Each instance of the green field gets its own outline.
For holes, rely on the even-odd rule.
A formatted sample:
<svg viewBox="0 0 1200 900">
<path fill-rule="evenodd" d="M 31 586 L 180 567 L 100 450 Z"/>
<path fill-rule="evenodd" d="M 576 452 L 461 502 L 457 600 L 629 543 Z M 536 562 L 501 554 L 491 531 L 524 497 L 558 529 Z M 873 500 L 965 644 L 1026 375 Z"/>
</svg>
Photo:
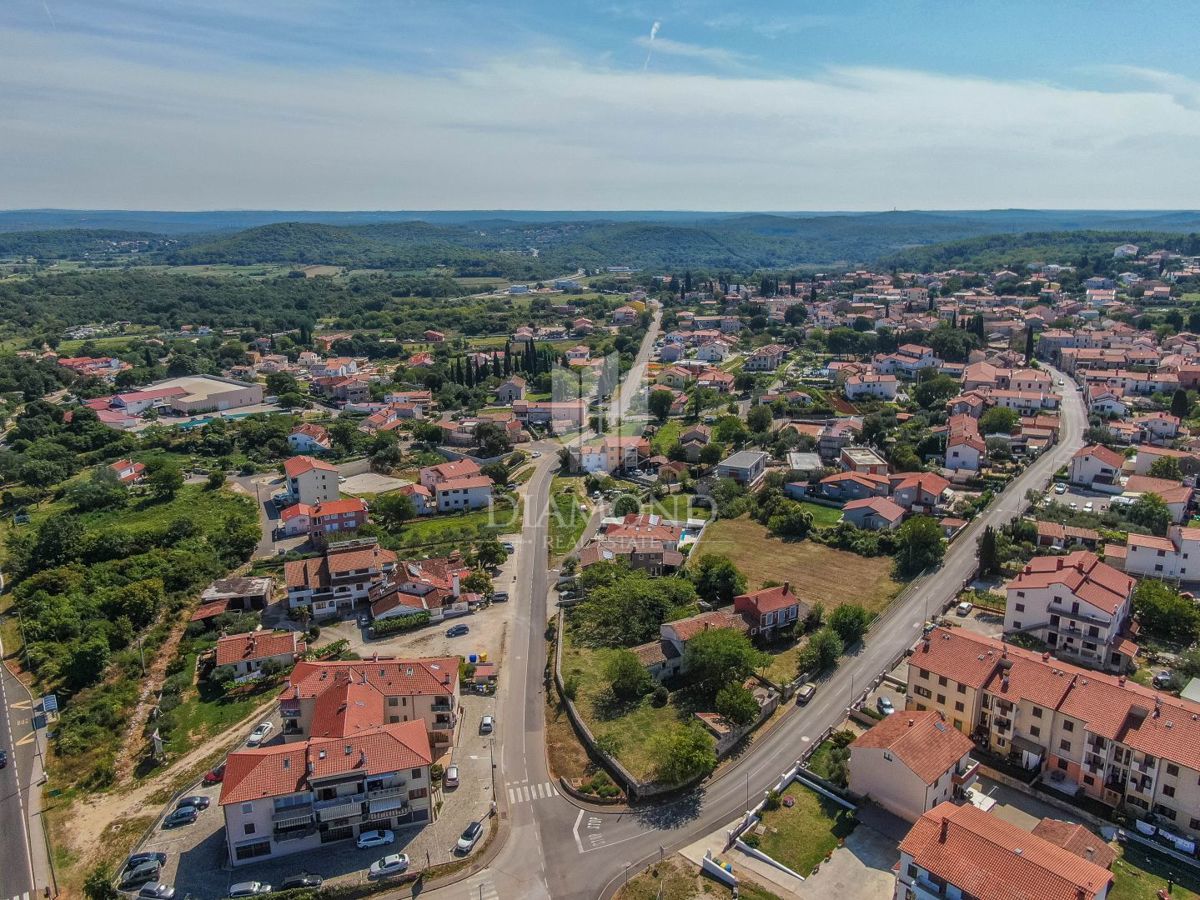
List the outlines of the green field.
<svg viewBox="0 0 1200 900">
<path fill-rule="evenodd" d="M 865 557 L 846 551 L 837 550 L 809 540 L 788 542 L 772 537 L 765 528 L 746 516 L 735 519 L 718 519 L 707 527 L 699 544 L 689 555 L 693 560 L 708 552 L 728 556 L 746 576 L 750 590 L 758 589 L 764 582 L 790 583 L 801 599 L 808 603 L 822 602 L 827 611 L 846 602 L 858 603 L 871 612 L 881 612 L 902 588 L 891 576 L 892 561 L 890 557 Z"/>
<path fill-rule="evenodd" d="M 420 519 L 413 519 L 403 525 L 398 535 L 402 545 L 411 546 L 482 538 L 491 535 L 509 534 L 520 531 L 522 524 L 522 511 L 520 505 L 506 495 L 497 496 L 490 508 L 455 514 L 440 514 Z"/>
<path fill-rule="evenodd" d="M 661 425 L 651 440 L 652 452 L 656 455 L 666 455 L 671 446 L 676 443 L 683 428 L 683 423 L 677 419 L 671 419 Z"/>
<path fill-rule="evenodd" d="M 1122 847 L 1121 854 L 1113 864 L 1114 884 L 1108 896 L 1109 900 L 1157 900 L 1159 889 L 1166 889 L 1168 876 L 1173 879 L 1172 900 L 1200 900 L 1200 880 L 1189 867 L 1171 863 L 1166 857 L 1150 852 L 1131 842 Z"/>
<path fill-rule="evenodd" d="M 832 851 L 837 848 L 839 839 L 853 832 L 855 821 L 850 811 L 796 781 L 783 791 L 783 798 L 791 797 L 796 802 L 790 809 L 782 805 L 778 810 L 764 812 L 762 821 L 767 833 L 758 838 L 758 849 L 794 871 L 805 876 Z"/>
<path fill-rule="evenodd" d="M 684 521 L 688 519 L 708 519 L 711 511 L 706 507 L 693 507 L 689 505 L 692 495 L 684 494 L 670 494 L 659 500 L 652 501 L 647 509 L 648 513 L 659 515 L 675 521 Z"/>
<path fill-rule="evenodd" d="M 813 516 L 813 522 L 816 527 L 828 527 L 836 524 L 841 520 L 842 512 L 841 508 L 830 507 L 805 501 L 800 501 L 801 506 Z"/>
<path fill-rule="evenodd" d="M 584 496 L 583 480 L 579 478 L 557 476 L 552 480 L 551 489 L 549 518 L 549 548 L 552 556 L 561 556 L 570 552 L 581 537 L 590 517 L 590 506 Z M 580 505 L 587 507 L 588 511 L 581 510 Z"/>
</svg>

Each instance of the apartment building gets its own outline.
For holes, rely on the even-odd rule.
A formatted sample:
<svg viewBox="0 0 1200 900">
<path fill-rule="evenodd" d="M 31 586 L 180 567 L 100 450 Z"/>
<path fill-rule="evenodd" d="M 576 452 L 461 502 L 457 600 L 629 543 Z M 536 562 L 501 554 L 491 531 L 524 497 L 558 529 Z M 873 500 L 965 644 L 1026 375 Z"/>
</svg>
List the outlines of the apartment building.
<svg viewBox="0 0 1200 900">
<path fill-rule="evenodd" d="M 276 857 L 319 850 L 331 844 L 354 839 L 361 831 L 423 825 L 437 815 L 431 801 L 430 767 L 434 759 L 423 722 L 413 722 L 367 727 L 356 733 L 236 751 L 228 756 L 220 796 L 229 858 L 234 866 Z"/>
<path fill-rule="evenodd" d="M 366 502 L 357 497 L 312 504 L 298 503 L 284 509 L 280 514 L 284 534 L 288 536 L 308 535 L 315 540 L 324 534 L 356 530 L 368 522 L 368 508 Z"/>
<path fill-rule="evenodd" d="M 306 455 L 298 455 L 285 460 L 284 466 L 287 491 L 293 502 L 314 505 L 325 502 L 336 501 L 339 497 L 338 471 L 333 465 Z"/>
<path fill-rule="evenodd" d="M 379 582 L 396 567 L 397 556 L 394 552 L 381 548 L 374 539 L 350 541 L 332 546 L 320 556 L 285 563 L 284 570 L 289 609 L 308 606 L 314 617 L 337 615 L 352 611 L 357 604 L 366 600 L 371 587 Z"/>
<path fill-rule="evenodd" d="M 1127 540 L 1124 571 L 1134 575 L 1164 579 L 1176 579 L 1182 581 L 1200 581 L 1200 528 L 1171 525 L 1165 537 L 1129 533 Z"/>
<path fill-rule="evenodd" d="M 1004 629 L 1006 634 L 1018 632 L 1031 635 L 1045 642 L 1056 655 L 1068 657 L 1087 666 L 1123 673 L 1131 664 L 1138 648 L 1124 635 L 1132 614 L 1132 594 L 1137 580 L 1100 561 L 1094 552 L 1080 550 L 1064 556 L 1034 557 L 1015 578 L 1006 584 L 1007 598 Z"/>
<path fill-rule="evenodd" d="M 908 709 L 939 711 L 955 727 L 974 738 L 982 746 L 1024 768 L 1062 773 L 1056 784 L 1061 791 L 1078 793 L 1139 816 L 1153 810 L 1168 832 L 1200 837 L 1200 704 L 1156 692 L 1124 678 L 1091 671 L 961 629 L 937 629 L 919 641 L 909 659 Z"/>
</svg>

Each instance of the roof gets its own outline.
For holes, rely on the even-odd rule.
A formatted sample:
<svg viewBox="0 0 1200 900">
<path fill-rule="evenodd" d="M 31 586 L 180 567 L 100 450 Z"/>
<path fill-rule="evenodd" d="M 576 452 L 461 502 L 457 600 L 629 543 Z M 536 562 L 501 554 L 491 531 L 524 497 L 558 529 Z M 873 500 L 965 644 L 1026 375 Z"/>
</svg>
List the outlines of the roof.
<svg viewBox="0 0 1200 900">
<path fill-rule="evenodd" d="M 423 478 L 426 473 L 431 473 L 437 480 L 441 481 L 474 476 L 480 474 L 480 467 L 473 460 L 463 459 L 423 468 L 420 473 Z"/>
<path fill-rule="evenodd" d="M 851 749 L 873 749 L 888 750 L 927 785 L 933 784 L 973 749 L 973 743 L 965 734 L 946 723 L 943 717 L 935 711 L 914 711 L 897 712 L 884 718 L 851 744 Z"/>
<path fill-rule="evenodd" d="M 451 478 L 441 481 L 435 486 L 438 493 L 453 490 L 465 490 L 492 487 L 493 483 L 490 477 L 482 475 L 467 476 Z"/>
<path fill-rule="evenodd" d="M 337 473 L 336 467 L 326 462 L 304 455 L 287 458 L 284 463 L 284 467 L 287 477 L 294 478 L 313 469 Z"/>
<path fill-rule="evenodd" d="M 218 639 L 216 646 L 216 666 L 234 665 L 241 662 L 259 659 L 264 659 L 286 654 L 298 654 L 304 652 L 306 646 L 299 632 L 265 632 L 261 631 L 223 636 Z"/>
<path fill-rule="evenodd" d="M 700 632 L 714 628 L 728 628 L 740 631 L 745 631 L 747 626 L 741 616 L 727 611 L 714 610 L 671 622 L 666 623 L 675 633 L 681 641 L 686 642 Z"/>
<path fill-rule="evenodd" d="M 393 658 L 355 661 L 297 662 L 279 699 L 295 699 L 316 698 L 335 685 L 351 680 L 371 686 L 385 696 L 444 695 L 453 693 L 458 679 L 458 659 L 454 657 L 438 658 L 397 659 Z"/>
<path fill-rule="evenodd" d="M 720 466 L 724 467 L 742 469 L 748 469 L 758 464 L 766 459 L 768 455 L 761 451 L 743 450 L 735 453 L 720 462 Z"/>
<path fill-rule="evenodd" d="M 760 614 L 785 609 L 793 605 L 798 605 L 807 613 L 808 607 L 791 591 L 790 582 L 779 586 L 767 588 L 734 597 L 735 606 L 740 606 L 746 604 L 753 606 Z"/>
<path fill-rule="evenodd" d="M 290 743 L 232 752 L 227 759 L 219 803 L 223 806 L 311 790 L 310 779 L 322 779 L 356 771 L 366 775 L 379 775 L 431 765 L 432 757 L 424 720 L 417 720 L 378 726 L 355 735 L 325 739 L 314 738 L 302 743 Z"/>
<path fill-rule="evenodd" d="M 1158 495 L 1166 503 L 1174 503 L 1187 502 L 1192 494 L 1192 489 L 1176 481 L 1143 475 L 1131 475 L 1126 481 L 1124 488 L 1124 494 L 1144 494 L 1153 493 Z"/>
<path fill-rule="evenodd" d="M 1093 444 L 1082 448 L 1075 453 L 1073 458 L 1076 459 L 1092 456 L 1101 461 L 1117 469 L 1122 468 L 1124 461 L 1124 457 L 1120 454 L 1100 444 Z"/>
<path fill-rule="evenodd" d="M 316 518 L 327 516 L 333 516 L 357 512 L 367 512 L 366 502 L 358 498 L 347 498 L 331 501 L 326 501 L 313 505 L 298 503 L 288 507 L 281 511 L 280 516 L 282 520 L 286 521 L 301 515 Z"/>
<path fill-rule="evenodd" d="M 905 510 L 894 502 L 884 497 L 870 497 L 847 502 L 843 508 L 843 514 L 848 511 L 855 511 L 861 509 L 868 509 L 872 512 L 890 521 L 895 521 L 903 517 Z"/>
<path fill-rule="evenodd" d="M 1104 892 L 1113 878 L 1108 870 L 1050 842 L 969 804 L 960 806 L 946 801 L 923 814 L 900 844 L 901 852 L 911 855 L 916 865 L 943 879 L 978 900 L 1089 900 Z"/>
<path fill-rule="evenodd" d="M 1104 868 L 1110 868 L 1117 854 L 1107 842 L 1080 824 L 1044 817 L 1032 830 L 1033 834 L 1046 840 Z"/>
<path fill-rule="evenodd" d="M 1113 615 L 1126 604 L 1136 583 L 1135 579 L 1100 561 L 1097 555 L 1089 551 L 1077 551 L 1064 556 L 1034 557 L 1015 578 L 1006 583 L 1006 590 L 1038 590 L 1054 585 L 1062 585 L 1080 599 Z"/>
</svg>

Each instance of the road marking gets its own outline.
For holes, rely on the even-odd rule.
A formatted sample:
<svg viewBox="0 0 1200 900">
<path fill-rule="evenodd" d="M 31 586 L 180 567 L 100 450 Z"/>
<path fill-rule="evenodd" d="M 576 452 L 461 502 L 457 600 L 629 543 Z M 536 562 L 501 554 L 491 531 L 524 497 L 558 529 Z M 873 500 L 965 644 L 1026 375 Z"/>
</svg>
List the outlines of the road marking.
<svg viewBox="0 0 1200 900">
<path fill-rule="evenodd" d="M 467 896 L 473 900 L 498 900 L 500 895 L 494 883 L 489 880 L 485 880 L 468 885 L 469 889 Z"/>
<path fill-rule="evenodd" d="M 522 785 L 521 789 L 522 801 L 525 802 L 529 801 L 530 799 L 529 787 L 526 785 Z"/>
<path fill-rule="evenodd" d="M 511 787 L 509 787 L 507 792 L 510 805 L 515 804 L 516 800 L 514 794 L 514 789 Z"/>
</svg>

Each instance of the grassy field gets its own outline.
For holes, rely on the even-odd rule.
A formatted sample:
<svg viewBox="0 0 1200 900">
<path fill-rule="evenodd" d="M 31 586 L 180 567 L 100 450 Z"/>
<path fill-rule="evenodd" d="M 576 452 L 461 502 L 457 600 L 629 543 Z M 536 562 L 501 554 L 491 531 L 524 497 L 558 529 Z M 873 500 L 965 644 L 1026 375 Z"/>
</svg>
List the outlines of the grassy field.
<svg viewBox="0 0 1200 900">
<path fill-rule="evenodd" d="M 271 698 L 279 687 L 272 682 L 265 682 L 261 690 L 231 700 L 207 680 L 193 686 L 182 695 L 180 705 L 169 713 L 174 723 L 174 728 L 166 745 L 167 752 L 174 756 L 183 755 L 194 746 L 211 736 L 225 731 L 249 715 L 256 708 Z M 186 653 L 183 671 L 194 672 L 200 641 Z M 204 645 L 215 646 L 215 640 Z"/>
<path fill-rule="evenodd" d="M 838 839 L 847 836 L 855 826 L 849 810 L 820 795 L 803 785 L 794 782 L 783 791 L 783 798 L 792 797 L 795 801 L 794 806 L 764 813 L 762 823 L 767 832 L 759 838 L 758 849 L 799 874 L 806 875 L 833 850 L 838 846 Z"/>
<path fill-rule="evenodd" d="M 1157 890 L 1165 889 L 1168 875 L 1173 878 L 1172 900 L 1198 900 L 1200 896 L 1200 878 L 1196 877 L 1187 866 L 1169 864 L 1167 858 L 1147 851 L 1131 843 L 1125 845 L 1112 868 L 1115 877 L 1113 886 L 1108 896 L 1110 900 L 1157 900 Z"/>
<path fill-rule="evenodd" d="M 665 455 L 671 446 L 678 441 L 679 436 L 683 429 L 683 421 L 676 419 L 671 419 L 661 425 L 651 440 L 652 452 L 657 455 Z"/>
<path fill-rule="evenodd" d="M 615 895 L 616 900 L 694 900 L 698 898 L 712 898 L 719 900 L 733 896 L 731 888 L 702 873 L 683 857 L 673 856 L 664 862 L 654 866 L 630 879 Z M 743 900 L 779 900 L 776 896 L 750 882 L 739 880 L 739 897 Z"/>
<path fill-rule="evenodd" d="M 522 526 L 522 511 L 520 505 L 505 496 L 498 496 L 490 508 L 455 514 L 441 514 L 421 519 L 411 520 L 403 525 L 399 534 L 401 543 L 409 546 L 454 541 L 463 539 L 519 532 Z"/>
<path fill-rule="evenodd" d="M 708 526 L 698 546 L 691 554 L 692 560 L 707 552 L 728 556 L 746 576 L 750 590 L 758 589 L 765 581 L 790 582 L 801 599 L 809 603 L 821 602 L 827 611 L 846 602 L 859 603 L 872 612 L 882 611 L 902 587 L 891 576 L 891 557 L 864 557 L 809 541 L 787 542 L 771 537 L 765 528 L 744 515 L 737 519 L 720 519 Z"/>
<path fill-rule="evenodd" d="M 694 507 L 690 506 L 691 495 L 683 494 L 671 494 L 660 500 L 653 500 L 646 511 L 652 514 L 660 515 L 666 518 L 679 521 L 684 521 L 688 519 L 708 519 L 711 511 L 706 507 Z"/>
<path fill-rule="evenodd" d="M 770 665 L 759 674 L 778 685 L 783 685 L 797 677 L 798 656 L 800 651 L 807 642 L 807 637 L 800 637 L 789 645 L 781 645 L 778 649 L 774 647 L 768 648 L 772 658 Z"/>
<path fill-rule="evenodd" d="M 841 520 L 842 512 L 840 508 L 829 507 L 819 504 L 809 502 L 801 501 L 801 506 L 813 516 L 813 522 L 816 527 L 828 527 L 836 524 Z"/>
<path fill-rule="evenodd" d="M 652 706 L 649 697 L 644 697 L 637 706 L 622 709 L 615 715 L 604 707 L 603 702 L 610 685 L 604 674 L 605 663 L 615 651 L 573 647 L 568 635 L 563 654 L 563 681 L 577 680 L 576 706 L 598 740 L 610 736 L 618 742 L 616 756 L 634 777 L 641 779 L 653 778 L 658 762 L 655 746 L 662 737 L 683 726 L 684 714 L 671 703 L 657 709 Z"/>
<path fill-rule="evenodd" d="M 552 480 L 549 531 L 550 552 L 552 556 L 561 556 L 571 551 L 582 534 L 590 517 L 590 512 L 579 509 L 581 504 L 590 507 L 585 501 L 583 480 L 579 478 L 557 476 Z"/>
</svg>

